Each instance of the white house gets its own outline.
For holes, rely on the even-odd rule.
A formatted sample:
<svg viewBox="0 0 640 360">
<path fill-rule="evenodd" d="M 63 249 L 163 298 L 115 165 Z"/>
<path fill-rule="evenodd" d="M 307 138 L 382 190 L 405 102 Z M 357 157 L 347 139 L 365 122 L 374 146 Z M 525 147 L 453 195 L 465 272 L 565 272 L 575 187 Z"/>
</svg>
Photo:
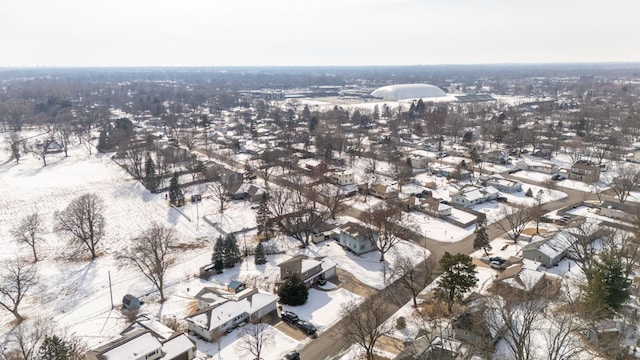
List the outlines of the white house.
<svg viewBox="0 0 640 360">
<path fill-rule="evenodd" d="M 198 335 L 208 341 L 210 341 L 219 333 L 236 327 L 243 322 L 256 321 L 270 313 L 276 311 L 276 305 L 278 298 L 276 295 L 261 293 L 254 289 L 246 289 L 249 290 L 247 297 L 240 294 L 235 294 L 241 297 L 237 300 L 228 300 L 221 303 L 217 303 L 190 316 L 185 318 L 190 333 Z"/>
<path fill-rule="evenodd" d="M 500 193 L 495 187 L 491 186 L 482 187 L 474 186 L 467 186 L 462 189 L 456 194 L 452 195 L 451 199 L 453 203 L 459 205 L 463 206 L 468 207 L 489 201 L 494 200 L 498 197 Z"/>
<path fill-rule="evenodd" d="M 344 186 L 345 185 L 351 185 L 355 184 L 355 180 L 354 173 L 349 170 L 342 170 L 338 171 L 333 171 L 326 176 L 334 183 L 338 185 Z"/>
<path fill-rule="evenodd" d="M 450 216 L 452 212 L 452 207 L 449 205 L 443 203 L 439 200 L 435 198 L 419 198 L 415 196 L 411 196 L 405 200 L 405 202 L 410 210 L 417 210 L 428 214 L 434 216 L 439 217 L 446 216 Z"/>
<path fill-rule="evenodd" d="M 194 358 L 196 348 L 194 343 L 183 333 L 175 333 L 167 338 L 157 337 L 153 331 L 143 328 L 134 328 L 129 331 L 119 338 L 88 352 L 84 358 L 88 360 L 119 360 L 123 359 L 140 360 L 190 360 Z M 158 322 L 159 325 L 164 326 Z"/>
<path fill-rule="evenodd" d="M 571 248 L 575 238 L 564 232 L 560 231 L 548 236 L 542 236 L 536 237 L 536 241 L 532 236 L 532 241 L 522 248 L 522 258 L 532 260 L 540 263 L 548 267 L 556 266 L 566 255 Z"/>
<path fill-rule="evenodd" d="M 549 162 L 536 161 L 529 159 L 520 159 L 516 164 L 517 169 L 530 171 L 539 172 L 547 174 L 552 174 L 558 171 L 558 166 Z"/>
<path fill-rule="evenodd" d="M 349 222 L 339 227 L 339 241 L 340 245 L 348 249 L 358 255 L 372 251 L 376 249 L 374 242 L 377 241 L 377 233 L 368 231 L 368 229 L 361 225 L 353 222 Z"/>
<path fill-rule="evenodd" d="M 520 182 L 508 179 L 503 178 L 498 176 L 491 176 L 485 181 L 485 185 L 492 186 L 502 192 L 510 193 L 521 192 L 522 190 L 522 185 Z"/>
</svg>

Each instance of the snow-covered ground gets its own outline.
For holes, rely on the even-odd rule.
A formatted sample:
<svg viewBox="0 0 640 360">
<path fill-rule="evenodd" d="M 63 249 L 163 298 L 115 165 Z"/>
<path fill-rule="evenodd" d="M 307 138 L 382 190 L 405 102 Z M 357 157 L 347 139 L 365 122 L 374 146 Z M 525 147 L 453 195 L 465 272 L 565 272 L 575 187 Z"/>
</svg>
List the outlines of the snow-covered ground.
<svg viewBox="0 0 640 360">
<path fill-rule="evenodd" d="M 145 300 L 142 311 L 160 317 L 166 316 L 181 319 L 188 315 L 193 305 L 193 296 L 204 286 L 227 283 L 238 278 L 268 291 L 279 272 L 277 264 L 298 253 L 314 256 L 328 256 L 342 268 L 367 285 L 380 289 L 393 280 L 375 251 L 359 256 L 347 252 L 334 241 L 329 241 L 300 250 L 295 240 L 281 236 L 272 241 L 272 246 L 285 254 L 267 256 L 267 264 L 255 266 L 251 256 L 235 267 L 206 281 L 196 277 L 199 267 L 210 262 L 213 243 L 220 233 L 203 219 L 203 215 L 233 231 L 255 228 L 255 210 L 252 204 L 241 201 L 228 202 L 222 215 L 219 211 L 219 204 L 205 184 L 186 188 L 187 199 L 193 194 L 202 194 L 204 200 L 196 204 L 189 203 L 177 210 L 169 207 L 164 194 L 151 194 L 106 154 L 88 154 L 85 148 L 77 146 L 70 149 L 68 158 L 60 154 L 47 156 L 48 166 L 44 167 L 39 159 L 26 154 L 18 164 L 8 161 L 9 155 L 3 147 L 0 151 L 0 235 L 2 246 L 0 258 L 5 259 L 30 255 L 30 250 L 15 243 L 9 232 L 23 217 L 36 211 L 43 217 L 46 226 L 37 249 L 40 260 L 37 264 L 40 281 L 37 289 L 25 299 L 20 309 L 27 322 L 43 317 L 65 333 L 77 336 L 89 346 L 93 347 L 117 337 L 127 324 L 126 318 L 119 310 L 122 297 L 129 292 Z M 99 247 L 99 256 L 94 262 L 86 258 L 70 261 L 65 240 L 52 230 L 54 212 L 65 208 L 74 198 L 88 192 L 97 193 L 105 202 L 106 235 Z M 129 241 L 153 222 L 172 228 L 181 244 L 175 264 L 167 273 L 166 302 L 160 304 L 154 288 L 139 272 L 122 264 L 116 257 L 119 252 L 126 251 Z M 348 300 L 362 301 L 360 297 L 342 288 L 325 291 L 312 290 L 308 304 L 293 310 L 323 329 L 337 321 L 342 307 Z M 277 345 L 265 351 L 264 359 L 278 359 L 288 350 L 301 347 L 300 343 L 274 328 L 269 328 Z M 401 256 L 419 261 L 423 258 L 414 256 L 419 251 L 429 254 L 417 245 L 403 241 L 385 255 L 387 269 Z M 236 358 L 237 337 L 234 332 L 224 338 L 221 344 L 222 358 Z M 0 314 L 0 335 L 5 336 L 11 329 L 12 314 L 3 310 Z M 255 231 L 245 231 L 237 235 L 240 248 L 253 247 Z M 211 355 L 217 354 L 217 345 L 198 341 L 198 349 Z"/>
</svg>

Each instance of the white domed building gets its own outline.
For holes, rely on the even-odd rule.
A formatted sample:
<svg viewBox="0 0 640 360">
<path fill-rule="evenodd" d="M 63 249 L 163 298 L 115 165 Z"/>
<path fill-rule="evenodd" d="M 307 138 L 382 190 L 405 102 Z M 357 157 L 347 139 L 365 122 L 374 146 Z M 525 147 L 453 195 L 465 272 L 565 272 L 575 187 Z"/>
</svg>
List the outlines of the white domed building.
<svg viewBox="0 0 640 360">
<path fill-rule="evenodd" d="M 444 97 L 448 96 L 443 90 L 435 86 L 426 84 L 398 84 L 396 85 L 391 85 L 382 87 L 375 90 L 370 94 L 374 97 L 392 101 L 411 99 Z"/>
</svg>

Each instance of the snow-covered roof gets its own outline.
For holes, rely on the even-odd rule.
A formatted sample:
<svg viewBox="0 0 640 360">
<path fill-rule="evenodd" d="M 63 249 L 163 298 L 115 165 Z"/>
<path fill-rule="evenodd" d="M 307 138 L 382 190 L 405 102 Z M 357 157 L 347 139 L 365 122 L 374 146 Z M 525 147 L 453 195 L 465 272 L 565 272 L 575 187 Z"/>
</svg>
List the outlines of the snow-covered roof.
<svg viewBox="0 0 640 360">
<path fill-rule="evenodd" d="M 244 314 L 251 315 L 271 302 L 276 301 L 279 296 L 262 293 L 256 293 L 251 296 L 238 301 L 228 301 L 216 307 L 207 309 L 208 310 L 190 317 L 188 319 L 195 324 L 207 330 L 212 330 L 217 328 L 237 316 Z"/>
<path fill-rule="evenodd" d="M 303 273 L 321 264 L 322 262 L 318 260 L 312 259 L 302 259 L 301 264 L 301 273 Z"/>
<path fill-rule="evenodd" d="M 382 87 L 375 90 L 371 93 L 372 96 L 388 100 L 392 100 L 415 99 L 420 98 L 443 97 L 447 94 L 441 89 L 435 86 L 426 84 L 398 84 L 396 85 L 391 85 Z"/>
<path fill-rule="evenodd" d="M 523 250 L 536 249 L 536 248 L 543 254 L 551 258 L 555 258 L 567 250 L 571 247 L 573 242 L 571 236 L 562 231 L 556 233 L 549 237 L 543 238 L 539 240 L 534 241 L 524 247 Z"/>
<path fill-rule="evenodd" d="M 497 280 L 514 288 L 526 291 L 530 291 L 541 281 L 544 276 L 544 273 L 526 268 L 521 264 L 514 264 L 506 269 L 498 276 Z"/>
<path fill-rule="evenodd" d="M 162 347 L 163 352 L 165 353 L 164 358 L 169 359 L 175 358 L 179 355 L 184 353 L 195 346 L 189 339 L 186 334 L 182 334 L 177 336 L 170 340 L 165 342 Z"/>
<path fill-rule="evenodd" d="M 161 348 L 162 346 L 158 340 L 149 333 L 145 333 L 141 335 L 133 337 L 128 341 L 124 342 L 110 350 L 107 351 L 102 354 L 105 360 L 136 360 L 147 354 L 151 353 L 156 350 Z"/>
</svg>

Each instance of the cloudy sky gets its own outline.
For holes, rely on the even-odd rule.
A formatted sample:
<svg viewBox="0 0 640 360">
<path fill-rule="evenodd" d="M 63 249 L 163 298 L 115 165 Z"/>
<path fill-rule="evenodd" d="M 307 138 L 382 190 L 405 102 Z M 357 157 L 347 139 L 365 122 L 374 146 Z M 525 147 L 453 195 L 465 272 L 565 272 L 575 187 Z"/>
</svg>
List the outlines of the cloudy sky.
<svg viewBox="0 0 640 360">
<path fill-rule="evenodd" d="M 378 65 L 570 62 L 640 61 L 640 31 L 637 20 L 640 8 L 639 0 L 308 0 L 0 0 L 0 67 L 13 66 L 167 66 Z"/>
</svg>

